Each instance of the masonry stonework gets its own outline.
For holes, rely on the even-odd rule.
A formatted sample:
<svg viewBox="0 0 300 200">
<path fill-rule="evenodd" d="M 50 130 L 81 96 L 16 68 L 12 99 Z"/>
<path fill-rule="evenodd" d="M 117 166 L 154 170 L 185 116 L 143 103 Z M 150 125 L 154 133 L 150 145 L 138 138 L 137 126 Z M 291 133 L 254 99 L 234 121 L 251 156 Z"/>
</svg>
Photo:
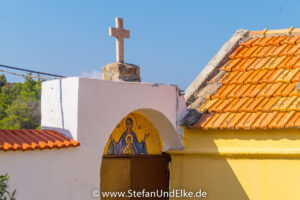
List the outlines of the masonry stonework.
<svg viewBox="0 0 300 200">
<path fill-rule="evenodd" d="M 140 67 L 136 65 L 124 63 L 111 63 L 103 67 L 102 72 L 102 79 L 105 80 L 121 81 L 136 82 L 141 82 L 140 71 Z"/>
</svg>

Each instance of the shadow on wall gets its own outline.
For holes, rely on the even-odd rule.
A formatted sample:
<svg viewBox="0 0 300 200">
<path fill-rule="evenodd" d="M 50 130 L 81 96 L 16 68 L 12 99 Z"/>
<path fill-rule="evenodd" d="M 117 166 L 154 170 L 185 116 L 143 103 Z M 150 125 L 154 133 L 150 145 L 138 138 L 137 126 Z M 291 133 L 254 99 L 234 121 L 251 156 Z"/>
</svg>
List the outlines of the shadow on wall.
<svg viewBox="0 0 300 200">
<path fill-rule="evenodd" d="M 61 113 L 62 127 L 64 130 L 64 114 L 63 110 L 62 95 L 62 79 L 59 79 L 59 83 L 60 93 L 60 109 Z"/>
<path fill-rule="evenodd" d="M 71 139 L 74 139 L 70 131 L 70 130 L 65 129 L 61 128 L 51 127 L 44 126 L 40 129 L 46 130 L 46 129 L 50 130 L 54 130 L 60 133 L 61 133 L 67 137 Z"/>
<path fill-rule="evenodd" d="M 140 109 L 136 110 L 136 112 L 140 113 L 147 117 L 157 130 L 162 140 L 163 144 L 163 150 L 164 152 L 168 150 L 179 150 L 183 149 L 182 136 L 176 124 L 172 124 L 168 118 L 162 113 L 158 111 L 151 109 L 143 108 L 145 109 Z"/>
<path fill-rule="evenodd" d="M 175 155 L 177 156 L 172 156 L 171 161 L 170 167 L 171 175 L 170 184 L 171 192 L 173 188 L 174 189 L 184 189 L 187 191 L 191 191 L 196 192 L 200 190 L 207 192 L 207 199 L 214 200 L 248 200 L 249 198 L 243 188 L 234 172 L 225 158 L 217 157 L 193 155 L 187 155 L 181 156 Z M 200 199 L 198 198 L 186 198 L 189 199 Z"/>
<path fill-rule="evenodd" d="M 218 157 L 200 156 L 189 156 L 182 160 L 184 164 L 186 173 L 182 175 L 185 182 L 191 182 L 189 190 L 194 191 L 200 191 L 198 190 L 206 191 L 208 195 L 206 199 L 221 200 L 248 200 L 249 198 L 231 167 L 225 158 Z M 181 187 L 187 189 L 186 185 Z M 173 165 L 173 163 L 170 164 Z"/>
<path fill-rule="evenodd" d="M 214 141 L 213 136 L 209 139 L 205 138 L 205 136 L 196 130 L 185 130 L 184 151 L 180 152 L 176 152 L 168 151 L 171 155 L 170 172 L 170 189 L 184 189 L 188 191 L 196 192 L 201 190 L 207 192 L 207 197 L 202 199 L 219 200 L 248 200 L 249 198 L 241 183 L 227 159 L 226 157 L 218 155 L 218 148 Z M 200 199 L 195 197 L 196 198 L 185 198 L 188 199 Z M 169 198 L 174 200 L 179 198 Z"/>
</svg>

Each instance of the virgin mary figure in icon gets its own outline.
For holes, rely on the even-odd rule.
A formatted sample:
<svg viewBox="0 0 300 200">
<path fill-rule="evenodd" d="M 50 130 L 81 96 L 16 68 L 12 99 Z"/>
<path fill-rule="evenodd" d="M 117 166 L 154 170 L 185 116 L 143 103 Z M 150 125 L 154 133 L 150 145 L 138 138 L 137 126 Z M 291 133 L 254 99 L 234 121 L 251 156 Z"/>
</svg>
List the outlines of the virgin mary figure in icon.
<svg viewBox="0 0 300 200">
<path fill-rule="evenodd" d="M 132 131 L 133 125 L 133 121 L 131 118 L 127 118 L 126 121 L 126 130 L 121 136 L 118 142 L 117 142 L 110 136 L 111 141 L 108 148 L 108 154 L 113 155 L 146 155 L 148 154 L 146 145 L 146 141 L 149 135 L 149 133 L 146 134 L 141 142 L 138 141 L 136 134 Z"/>
</svg>

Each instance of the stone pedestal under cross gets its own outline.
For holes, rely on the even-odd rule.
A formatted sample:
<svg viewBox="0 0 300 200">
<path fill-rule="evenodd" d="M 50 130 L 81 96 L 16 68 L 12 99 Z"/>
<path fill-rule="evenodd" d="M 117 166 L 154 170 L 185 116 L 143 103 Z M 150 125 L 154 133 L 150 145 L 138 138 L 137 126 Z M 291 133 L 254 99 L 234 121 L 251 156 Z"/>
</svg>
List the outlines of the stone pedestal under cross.
<svg viewBox="0 0 300 200">
<path fill-rule="evenodd" d="M 116 62 L 123 63 L 124 63 L 124 38 L 130 38 L 130 31 L 125 29 L 123 29 L 123 19 L 121 18 L 115 18 L 116 28 L 109 27 L 109 35 L 115 37 L 116 37 Z"/>
</svg>

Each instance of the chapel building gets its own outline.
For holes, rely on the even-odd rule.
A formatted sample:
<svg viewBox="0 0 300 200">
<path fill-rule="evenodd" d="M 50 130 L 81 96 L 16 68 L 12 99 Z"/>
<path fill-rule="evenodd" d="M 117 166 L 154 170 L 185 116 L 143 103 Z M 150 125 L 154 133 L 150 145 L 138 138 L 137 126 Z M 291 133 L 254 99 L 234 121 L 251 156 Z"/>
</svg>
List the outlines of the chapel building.
<svg viewBox="0 0 300 200">
<path fill-rule="evenodd" d="M 259 31 L 238 30 L 223 46 L 185 91 L 183 96 L 178 86 L 141 82 L 140 68 L 136 65 L 126 63 L 124 57 L 124 39 L 130 37 L 130 31 L 125 29 L 121 18 L 116 18 L 116 28 L 110 28 L 110 35 L 116 38 L 116 62 L 103 67 L 101 80 L 73 77 L 43 82 L 42 86 L 41 113 L 42 111 L 41 130 L 0 130 L 0 174 L 8 173 L 11 178 L 9 186 L 17 189 L 16 199 L 28 200 L 43 199 L 48 200 L 116 199 L 103 196 L 103 191 L 126 192 L 130 191 L 183 190 L 195 193 L 200 191 L 201 197 L 166 197 L 158 199 L 210 199 L 214 200 L 271 199 L 299 199 L 298 185 L 300 178 L 300 40 L 300 29 L 265 30 Z M 123 199 L 152 199 L 127 197 Z"/>
</svg>

